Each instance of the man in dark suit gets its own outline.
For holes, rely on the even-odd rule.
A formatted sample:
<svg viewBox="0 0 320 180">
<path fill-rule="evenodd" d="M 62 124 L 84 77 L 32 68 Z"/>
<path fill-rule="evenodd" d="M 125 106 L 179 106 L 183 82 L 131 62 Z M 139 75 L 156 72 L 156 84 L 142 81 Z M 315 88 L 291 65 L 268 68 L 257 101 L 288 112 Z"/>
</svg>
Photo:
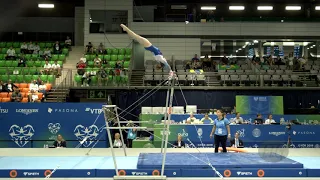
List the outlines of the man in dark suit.
<svg viewBox="0 0 320 180">
<path fill-rule="evenodd" d="M 182 140 L 182 136 L 180 134 L 178 137 L 178 140 L 174 142 L 173 147 L 176 148 L 185 148 L 185 144 Z"/>
<path fill-rule="evenodd" d="M 235 137 L 230 140 L 231 146 L 232 147 L 239 148 L 243 148 L 244 146 L 243 142 L 240 138 L 239 140 L 239 133 L 237 133 L 239 132 L 235 133 Z"/>
</svg>

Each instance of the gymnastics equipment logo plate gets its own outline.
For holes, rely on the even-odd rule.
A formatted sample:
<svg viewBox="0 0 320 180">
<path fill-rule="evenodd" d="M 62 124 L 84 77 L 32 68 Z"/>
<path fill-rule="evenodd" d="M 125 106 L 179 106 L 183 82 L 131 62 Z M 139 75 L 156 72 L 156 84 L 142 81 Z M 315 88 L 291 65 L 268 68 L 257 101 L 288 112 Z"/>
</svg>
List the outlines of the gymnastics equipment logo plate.
<svg viewBox="0 0 320 180">
<path fill-rule="evenodd" d="M 13 124 L 9 129 L 9 134 L 11 137 L 12 141 L 13 141 L 20 147 L 24 147 L 32 138 L 35 132 L 34 127 L 30 125 L 26 125 L 22 127 L 18 126 L 20 125 Z"/>
<path fill-rule="evenodd" d="M 82 145 L 85 147 L 88 147 L 97 140 L 98 139 L 96 139 L 99 134 L 99 129 L 96 125 L 92 125 L 88 127 L 83 126 L 83 125 L 80 124 L 76 126 L 74 130 L 74 134 Z"/>
</svg>

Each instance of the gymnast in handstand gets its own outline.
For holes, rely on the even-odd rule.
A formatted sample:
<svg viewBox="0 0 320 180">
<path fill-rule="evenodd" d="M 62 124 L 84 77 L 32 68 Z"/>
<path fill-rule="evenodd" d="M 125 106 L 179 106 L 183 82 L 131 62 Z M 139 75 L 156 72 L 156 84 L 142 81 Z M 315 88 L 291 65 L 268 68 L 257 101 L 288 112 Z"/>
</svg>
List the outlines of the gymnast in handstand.
<svg viewBox="0 0 320 180">
<path fill-rule="evenodd" d="M 153 53 L 156 61 L 160 63 L 161 67 L 169 71 L 169 76 L 171 77 L 173 76 L 173 72 L 170 66 L 167 61 L 163 56 L 163 55 L 159 49 L 160 48 L 158 48 L 151 44 L 149 40 L 138 35 L 132 31 L 126 26 L 122 24 L 121 25 L 122 29 L 127 32 L 130 37 L 137 41 L 147 50 Z"/>
</svg>

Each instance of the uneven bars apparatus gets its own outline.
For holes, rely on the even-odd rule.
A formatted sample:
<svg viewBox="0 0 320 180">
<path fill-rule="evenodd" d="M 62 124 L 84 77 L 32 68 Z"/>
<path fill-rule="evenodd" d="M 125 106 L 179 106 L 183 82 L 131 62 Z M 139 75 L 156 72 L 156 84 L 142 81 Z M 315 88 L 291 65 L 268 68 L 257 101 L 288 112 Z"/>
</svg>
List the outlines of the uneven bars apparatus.
<svg viewBox="0 0 320 180">
<path fill-rule="evenodd" d="M 124 140 L 122 132 L 123 129 L 132 129 L 132 127 L 121 127 L 116 105 L 103 105 L 103 109 L 106 123 L 106 130 L 108 135 L 109 143 L 111 151 L 113 158 L 116 175 L 113 179 L 148 179 L 151 177 L 149 176 L 141 176 L 137 177 L 133 176 L 119 176 L 119 172 L 116 160 L 116 158 L 113 146 L 110 129 L 119 129 L 120 131 L 120 135 L 122 140 L 122 144 L 124 145 Z M 152 176 L 152 179 L 166 179 L 166 176 L 164 176 L 164 172 L 166 157 L 167 149 L 169 134 L 170 123 L 165 123 L 164 128 L 164 133 L 162 133 L 162 135 L 161 154 L 163 151 L 163 144 L 164 146 L 164 150 L 162 164 L 161 172 L 160 176 Z M 170 86 L 168 86 L 166 101 L 166 110 L 165 117 L 164 119 L 169 121 L 171 118 L 172 107 L 173 101 L 174 92 L 175 78 L 177 77 L 173 77 L 173 78 L 168 80 Z M 115 113 L 116 117 L 117 124 L 118 122 L 118 127 L 110 127 L 108 121 L 109 117 L 107 117 L 107 112 L 111 110 L 112 108 Z M 147 129 L 147 127 L 135 127 L 135 129 Z M 125 146 L 123 146 L 123 151 L 124 149 L 125 156 L 127 156 Z M 165 137 L 165 142 L 164 140 Z"/>
</svg>

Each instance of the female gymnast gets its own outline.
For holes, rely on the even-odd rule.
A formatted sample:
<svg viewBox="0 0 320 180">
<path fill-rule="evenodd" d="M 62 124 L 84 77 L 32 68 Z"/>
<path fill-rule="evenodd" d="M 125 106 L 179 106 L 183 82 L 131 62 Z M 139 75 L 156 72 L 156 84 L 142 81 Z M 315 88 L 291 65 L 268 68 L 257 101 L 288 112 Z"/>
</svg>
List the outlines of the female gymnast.
<svg viewBox="0 0 320 180">
<path fill-rule="evenodd" d="M 224 114 L 222 110 L 217 110 L 217 119 L 214 120 L 214 125 L 212 129 L 212 131 L 210 135 L 210 138 L 212 138 L 214 133 L 215 154 L 216 153 L 218 153 L 219 145 L 221 144 L 224 153 L 228 152 L 227 151 L 226 145 L 227 143 L 227 139 L 230 139 L 231 137 L 230 127 L 229 124 L 230 124 L 229 120 L 224 117 Z"/>
<path fill-rule="evenodd" d="M 123 24 L 119 25 L 122 27 L 123 31 L 126 31 L 130 37 L 137 41 L 147 50 L 153 53 L 156 61 L 160 63 L 161 67 L 162 67 L 167 70 L 169 70 L 169 77 L 171 77 L 172 79 L 173 74 L 174 74 L 170 66 L 167 61 L 163 56 L 161 52 L 158 48 L 151 44 L 149 40 L 138 35 L 132 31 L 126 26 Z"/>
</svg>

